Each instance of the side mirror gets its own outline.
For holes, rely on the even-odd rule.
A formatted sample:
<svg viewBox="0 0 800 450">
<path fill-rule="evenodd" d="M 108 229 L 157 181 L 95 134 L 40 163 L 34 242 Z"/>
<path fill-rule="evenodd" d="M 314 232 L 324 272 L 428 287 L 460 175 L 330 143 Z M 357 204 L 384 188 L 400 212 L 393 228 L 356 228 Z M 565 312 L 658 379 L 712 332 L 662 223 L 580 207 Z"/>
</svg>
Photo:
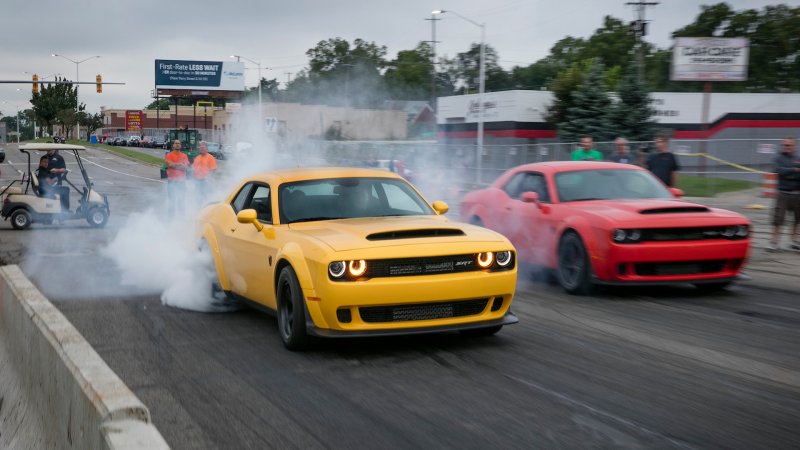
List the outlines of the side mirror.
<svg viewBox="0 0 800 450">
<path fill-rule="evenodd" d="M 432 205 L 434 209 L 438 215 L 443 215 L 449 211 L 449 207 L 446 202 L 438 200 L 434 201 Z"/>
<path fill-rule="evenodd" d="M 258 231 L 263 231 L 263 225 L 258 221 L 257 217 L 257 213 L 255 209 L 244 209 L 237 214 L 237 221 L 244 224 L 248 223 L 253 224 Z"/>
<path fill-rule="evenodd" d="M 678 188 L 671 187 L 669 190 L 675 197 L 683 197 L 684 193 L 684 191 Z"/>
<path fill-rule="evenodd" d="M 530 191 L 526 191 L 521 194 L 521 200 L 525 203 L 533 203 L 538 205 L 540 201 L 538 194 L 538 193 Z"/>
</svg>

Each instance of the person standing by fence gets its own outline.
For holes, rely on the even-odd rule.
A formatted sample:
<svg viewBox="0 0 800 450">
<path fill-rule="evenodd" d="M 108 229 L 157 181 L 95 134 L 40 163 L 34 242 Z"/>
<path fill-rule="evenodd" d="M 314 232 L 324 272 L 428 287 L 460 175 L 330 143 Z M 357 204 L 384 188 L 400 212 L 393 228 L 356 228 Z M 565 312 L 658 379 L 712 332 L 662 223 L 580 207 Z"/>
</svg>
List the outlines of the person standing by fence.
<svg viewBox="0 0 800 450">
<path fill-rule="evenodd" d="M 614 150 L 613 154 L 608 159 L 613 162 L 629 164 L 635 164 L 634 158 L 628 150 L 628 143 L 626 139 L 622 137 L 617 137 L 614 142 Z"/>
<path fill-rule="evenodd" d="M 201 141 L 198 145 L 199 149 L 199 153 L 195 158 L 192 164 L 192 170 L 197 192 L 197 196 L 201 203 L 206 200 L 210 190 L 211 176 L 217 169 L 217 165 L 215 157 L 208 153 L 208 146 L 205 141 Z"/>
<path fill-rule="evenodd" d="M 674 154 L 669 151 L 669 138 L 665 135 L 658 135 L 655 139 L 656 152 L 647 159 L 646 168 L 662 181 L 667 187 L 675 187 L 677 183 L 677 173 L 680 169 L 677 159 Z"/>
<path fill-rule="evenodd" d="M 775 171 L 778 176 L 778 188 L 773 214 L 773 228 L 772 237 L 767 249 L 773 251 L 778 249 L 781 229 L 784 223 L 787 211 L 794 215 L 790 248 L 794 250 L 800 250 L 800 231 L 799 227 L 800 217 L 800 159 L 795 152 L 797 140 L 793 137 L 786 137 L 782 143 L 782 151 L 775 159 Z"/>
<path fill-rule="evenodd" d="M 184 210 L 185 194 L 185 186 L 186 174 L 189 167 L 189 161 L 187 155 L 181 151 L 181 141 L 176 139 L 173 143 L 171 151 L 165 156 L 167 167 L 167 183 L 168 205 L 168 214 L 171 219 Z"/>
<path fill-rule="evenodd" d="M 590 160 L 599 161 L 603 161 L 603 155 L 597 150 L 592 147 L 594 145 L 592 136 L 588 135 L 582 135 L 580 142 L 581 147 L 572 152 L 571 156 L 571 160 L 576 161 Z"/>
</svg>

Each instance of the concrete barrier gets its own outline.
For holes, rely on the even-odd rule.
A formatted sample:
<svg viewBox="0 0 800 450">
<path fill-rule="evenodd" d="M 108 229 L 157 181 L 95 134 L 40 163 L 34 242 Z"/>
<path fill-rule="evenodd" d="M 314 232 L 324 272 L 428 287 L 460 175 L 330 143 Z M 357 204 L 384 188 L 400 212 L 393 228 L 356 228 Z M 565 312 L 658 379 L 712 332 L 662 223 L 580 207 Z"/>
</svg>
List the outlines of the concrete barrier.
<svg viewBox="0 0 800 450">
<path fill-rule="evenodd" d="M 0 358 L 0 448 L 149 449 L 165 449 L 169 447 L 151 421 L 149 410 L 105 363 L 74 327 L 25 276 L 16 265 L 0 267 Z"/>
</svg>

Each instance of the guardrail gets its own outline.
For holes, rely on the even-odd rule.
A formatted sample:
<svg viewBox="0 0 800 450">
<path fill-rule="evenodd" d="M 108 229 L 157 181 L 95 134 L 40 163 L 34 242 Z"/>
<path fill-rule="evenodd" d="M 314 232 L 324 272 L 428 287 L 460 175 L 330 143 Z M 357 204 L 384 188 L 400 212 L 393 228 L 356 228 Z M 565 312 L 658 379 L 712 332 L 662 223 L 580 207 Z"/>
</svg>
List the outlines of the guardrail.
<svg viewBox="0 0 800 450">
<path fill-rule="evenodd" d="M 107 365 L 56 307 L 33 285 L 16 265 L 0 267 L 0 348 L 0 423 L 0 448 L 151 449 L 168 449 L 168 445 L 151 421 L 149 410 Z"/>
</svg>

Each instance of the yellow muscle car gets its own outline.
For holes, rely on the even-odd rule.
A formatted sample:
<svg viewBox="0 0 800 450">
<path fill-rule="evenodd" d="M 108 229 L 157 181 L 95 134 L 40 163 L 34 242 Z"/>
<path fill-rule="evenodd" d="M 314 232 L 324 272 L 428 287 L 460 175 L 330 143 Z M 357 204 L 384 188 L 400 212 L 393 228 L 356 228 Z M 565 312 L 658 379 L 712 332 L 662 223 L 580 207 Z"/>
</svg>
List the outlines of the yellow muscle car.
<svg viewBox="0 0 800 450">
<path fill-rule="evenodd" d="M 518 320 L 509 309 L 515 289 L 517 270 L 515 249 L 504 236 L 481 227 L 448 221 L 443 215 L 448 209 L 446 202 L 427 203 L 402 177 L 390 172 L 374 169 L 334 168 L 304 168 L 268 172 L 245 179 L 221 202 L 207 206 L 198 218 L 197 236 L 200 249 L 210 252 L 218 276 L 211 288 L 228 301 L 237 300 L 277 313 L 279 332 L 285 346 L 293 351 L 308 346 L 310 336 L 335 337 L 423 333 L 457 330 L 470 335 L 490 335 Z"/>
</svg>

